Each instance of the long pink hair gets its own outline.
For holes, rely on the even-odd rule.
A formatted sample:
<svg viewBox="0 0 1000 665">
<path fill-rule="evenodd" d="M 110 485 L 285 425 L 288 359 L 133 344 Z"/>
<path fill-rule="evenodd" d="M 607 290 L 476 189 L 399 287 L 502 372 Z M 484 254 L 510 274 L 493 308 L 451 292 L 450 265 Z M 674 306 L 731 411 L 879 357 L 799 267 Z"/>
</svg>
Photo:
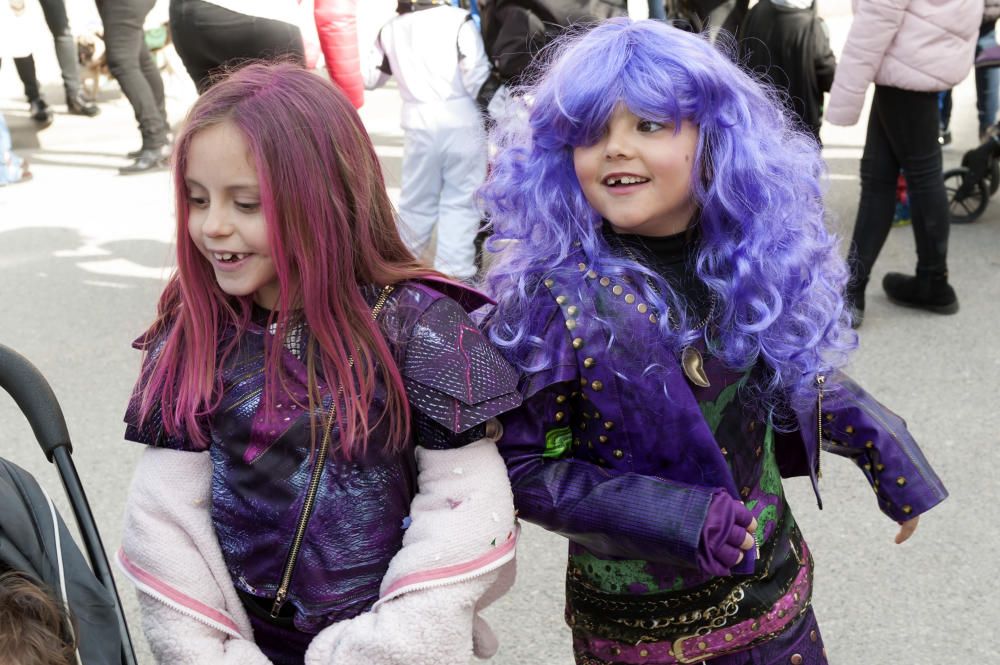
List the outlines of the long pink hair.
<svg viewBox="0 0 1000 665">
<path fill-rule="evenodd" d="M 317 385 L 317 369 L 328 386 L 343 386 L 336 413 L 340 433 L 340 453 L 347 457 L 364 453 L 373 424 L 368 420 L 378 367 L 389 394 L 380 418 L 387 418 L 388 436 L 383 448 L 399 451 L 409 438 L 410 418 L 402 377 L 358 287 L 365 284 L 385 285 L 435 273 L 419 264 L 400 239 L 375 150 L 351 102 L 330 83 L 294 64 L 252 64 L 244 66 L 206 91 L 196 102 L 175 144 L 173 169 L 177 215 L 177 271 L 166 286 L 158 305 L 158 318 L 145 337 L 150 340 L 167 335 L 148 377 L 141 401 L 141 419 L 145 420 L 158 403 L 169 435 L 187 434 L 190 440 L 206 448 L 209 443 L 199 423 L 217 407 L 222 391 L 220 368 L 239 341 L 239 335 L 223 337 L 225 329 L 245 330 L 250 320 L 252 296 L 232 297 L 220 290 L 208 261 L 199 253 L 188 233 L 188 193 L 184 178 L 191 139 L 207 127 L 230 121 L 243 133 L 258 176 L 271 253 L 279 281 L 279 297 L 270 321 L 276 326 L 265 350 L 264 408 L 273 408 L 276 391 L 283 380 L 280 357 L 286 333 L 304 317 L 309 330 L 306 364 L 309 370 L 309 409 L 315 414 L 321 398 Z M 313 417 L 312 437 L 315 445 L 319 417 Z"/>
</svg>

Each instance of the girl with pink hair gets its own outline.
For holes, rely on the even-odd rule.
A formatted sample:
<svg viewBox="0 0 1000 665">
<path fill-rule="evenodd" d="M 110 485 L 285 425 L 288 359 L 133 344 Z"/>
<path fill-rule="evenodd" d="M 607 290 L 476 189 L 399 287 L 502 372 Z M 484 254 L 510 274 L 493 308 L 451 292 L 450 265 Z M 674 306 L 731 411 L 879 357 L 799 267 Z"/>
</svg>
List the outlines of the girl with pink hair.
<svg viewBox="0 0 1000 665">
<path fill-rule="evenodd" d="M 177 270 L 160 298 L 157 321 L 134 345 L 145 351 L 143 369 L 125 416 L 128 440 L 148 444 L 132 485 L 119 564 L 138 587 L 147 637 L 160 662 L 267 663 L 467 663 L 473 652 L 488 655 L 497 645 L 476 612 L 510 586 L 516 533 L 510 489 L 495 444 L 499 429 L 494 417 L 519 404 L 515 375 L 465 313 L 487 302 L 484 296 L 421 267 L 401 242 L 374 149 L 350 101 L 330 83 L 292 64 L 251 64 L 213 86 L 197 101 L 176 143 L 174 168 L 178 230 Z"/>
</svg>

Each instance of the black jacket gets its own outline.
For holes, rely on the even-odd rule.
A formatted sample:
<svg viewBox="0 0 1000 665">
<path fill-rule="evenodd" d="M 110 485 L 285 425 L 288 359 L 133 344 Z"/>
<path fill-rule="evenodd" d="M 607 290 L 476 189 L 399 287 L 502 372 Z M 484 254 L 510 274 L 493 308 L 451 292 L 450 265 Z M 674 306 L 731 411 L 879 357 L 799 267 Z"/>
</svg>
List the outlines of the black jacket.
<svg viewBox="0 0 1000 665">
<path fill-rule="evenodd" d="M 627 0 L 489 0 L 481 4 L 482 30 L 485 47 L 496 75 L 504 82 L 516 79 L 528 68 L 537 52 L 566 28 L 573 25 L 627 14 Z"/>
<path fill-rule="evenodd" d="M 121 665 L 121 646 L 117 616 L 111 596 L 93 574 L 73 540 L 65 524 L 33 477 L 21 468 L 0 458 L 0 568 L 12 569 L 26 574 L 58 596 L 65 595 L 75 620 L 82 665 Z M 57 555 L 61 551 L 62 571 Z"/>
<path fill-rule="evenodd" d="M 775 5 L 769 0 L 761 0 L 749 12 L 741 30 L 740 49 L 741 60 L 752 70 L 767 77 L 780 90 L 788 93 L 788 107 L 818 139 L 822 119 L 823 93 L 830 91 L 837 62 L 830 46 L 826 27 L 814 9 L 796 9 Z"/>
</svg>

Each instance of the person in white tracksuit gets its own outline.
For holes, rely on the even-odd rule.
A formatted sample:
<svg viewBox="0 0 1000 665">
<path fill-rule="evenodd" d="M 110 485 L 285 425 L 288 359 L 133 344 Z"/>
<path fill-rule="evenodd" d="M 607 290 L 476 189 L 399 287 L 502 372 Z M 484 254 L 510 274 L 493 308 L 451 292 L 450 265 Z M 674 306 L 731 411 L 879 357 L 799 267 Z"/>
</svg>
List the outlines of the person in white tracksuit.
<svg viewBox="0 0 1000 665">
<path fill-rule="evenodd" d="M 401 124 L 405 135 L 399 208 L 402 236 L 417 256 L 424 256 L 436 225 L 438 233 L 434 268 L 462 281 L 472 279 L 476 274 L 474 241 L 481 218 L 474 201 L 474 192 L 485 179 L 487 154 L 481 115 L 473 99 L 489 74 L 489 64 L 479 30 L 466 11 L 441 1 L 425 0 L 403 1 L 399 2 L 396 15 L 380 29 L 365 80 L 367 89 L 375 89 L 395 75 L 403 101 Z"/>
</svg>

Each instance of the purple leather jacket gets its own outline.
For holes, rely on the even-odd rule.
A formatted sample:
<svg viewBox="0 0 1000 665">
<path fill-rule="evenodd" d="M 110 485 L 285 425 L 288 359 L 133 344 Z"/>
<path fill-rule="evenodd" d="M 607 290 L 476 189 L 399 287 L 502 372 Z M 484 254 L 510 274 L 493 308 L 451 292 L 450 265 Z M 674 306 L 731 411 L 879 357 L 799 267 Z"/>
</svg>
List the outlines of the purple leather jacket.
<svg viewBox="0 0 1000 665">
<path fill-rule="evenodd" d="M 213 464 L 212 518 L 233 583 L 243 595 L 273 600 L 284 570 L 313 467 L 308 424 L 305 365 L 292 349 L 286 349 L 283 360 L 288 380 L 270 418 L 260 406 L 263 381 L 262 361 L 267 330 L 254 323 L 242 335 L 240 345 L 222 369 L 224 391 L 219 406 L 205 422 Z M 377 445 L 370 445 L 366 458 L 347 461 L 332 455 L 325 468 L 294 571 L 286 603 L 295 608 L 293 630 L 286 639 L 301 638 L 302 648 L 325 626 L 360 615 L 374 604 L 390 560 L 399 551 L 416 486 L 413 445 L 400 455 L 383 454 Z M 378 318 L 403 376 L 412 414 L 413 444 L 431 448 L 454 448 L 483 437 L 484 422 L 519 404 L 515 373 L 465 314 L 487 301 L 480 294 L 453 284 L 421 281 L 398 284 Z M 134 396 L 126 414 L 127 440 L 185 450 L 194 447 L 182 437 L 168 437 L 163 433 L 158 412 L 144 423 L 138 423 L 138 399 Z M 370 422 L 376 422 L 385 394 L 385 385 L 378 380 Z M 274 629 L 250 611 L 256 634 Z M 384 422 L 370 434 L 373 444 L 386 436 Z M 373 304 L 380 290 L 367 287 L 366 298 Z M 327 403 L 332 388 L 321 385 Z"/>
<path fill-rule="evenodd" d="M 537 290 L 531 334 L 541 339 L 537 349 L 510 360 L 522 370 L 523 407 L 501 417 L 505 430 L 499 449 L 507 462 L 519 516 L 564 535 L 595 554 L 695 567 L 700 539 L 713 494 L 720 488 L 739 501 L 741 494 L 675 356 L 659 338 L 654 313 L 631 282 L 598 274 L 572 255 Z M 795 411 L 798 430 L 776 436 L 775 451 L 782 476 L 810 475 L 819 502 L 818 478 L 820 448 L 853 459 L 873 486 L 882 512 L 899 522 L 920 514 L 943 500 L 948 494 L 900 419 L 842 373 L 825 378 L 822 405 L 822 436 L 819 431 L 818 401 Z M 733 573 L 748 573 L 753 570 L 752 550 Z"/>
</svg>

